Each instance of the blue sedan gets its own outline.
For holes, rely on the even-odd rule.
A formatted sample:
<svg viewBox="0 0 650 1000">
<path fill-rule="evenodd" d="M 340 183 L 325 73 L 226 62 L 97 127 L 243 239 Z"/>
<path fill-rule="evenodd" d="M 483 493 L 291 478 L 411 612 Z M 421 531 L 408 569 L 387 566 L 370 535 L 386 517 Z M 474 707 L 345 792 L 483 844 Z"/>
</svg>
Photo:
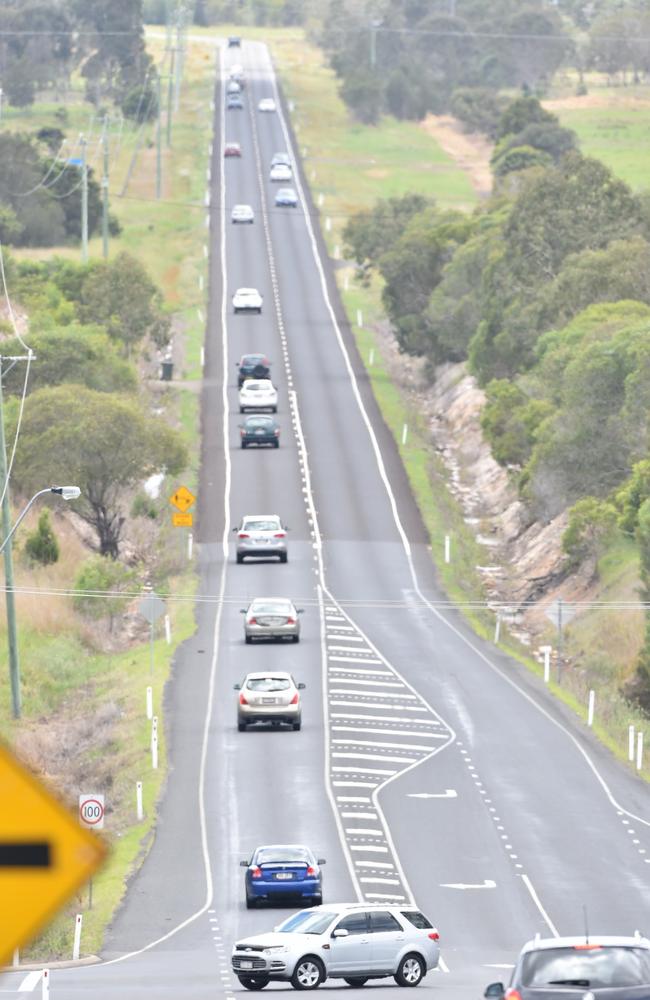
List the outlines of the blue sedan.
<svg viewBox="0 0 650 1000">
<path fill-rule="evenodd" d="M 261 901 L 275 898 L 285 900 L 297 899 L 306 901 L 312 905 L 320 905 L 322 901 L 322 877 L 320 868 L 325 863 L 325 859 L 317 859 L 309 848 L 301 845 L 271 845 L 256 848 L 250 861 L 241 861 L 241 866 L 246 868 L 245 883 L 246 906 L 249 910 L 254 907 Z"/>
</svg>

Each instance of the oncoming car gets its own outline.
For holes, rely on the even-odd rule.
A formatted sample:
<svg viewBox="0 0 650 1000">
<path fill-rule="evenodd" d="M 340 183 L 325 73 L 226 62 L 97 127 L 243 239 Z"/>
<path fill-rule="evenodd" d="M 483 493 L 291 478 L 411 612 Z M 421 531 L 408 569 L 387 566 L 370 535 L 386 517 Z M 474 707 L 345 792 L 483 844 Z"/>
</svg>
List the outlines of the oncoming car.
<svg viewBox="0 0 650 1000">
<path fill-rule="evenodd" d="M 322 877 L 320 868 L 325 862 L 324 858 L 317 859 L 308 847 L 301 845 L 271 845 L 256 848 L 250 861 L 241 861 L 240 865 L 246 868 L 245 883 L 246 906 L 249 910 L 262 901 L 285 900 L 293 898 L 300 899 L 314 905 L 322 905 Z"/>
<path fill-rule="evenodd" d="M 583 1000 L 587 997 L 606 1000 L 646 1000 L 650 995 L 650 940 L 637 933 L 631 937 L 596 936 L 568 937 L 543 939 L 539 937 L 525 944 L 514 968 L 508 989 L 502 982 L 491 983 L 486 989 L 483 996 L 497 1000 Z"/>
<path fill-rule="evenodd" d="M 282 523 L 281 518 L 277 515 L 247 515 L 242 518 L 241 524 L 232 530 L 237 533 L 236 552 L 236 560 L 240 565 L 247 556 L 257 557 L 278 557 L 280 562 L 285 564 L 288 560 L 287 541 L 287 529 Z"/>
<path fill-rule="evenodd" d="M 234 294 L 232 299 L 233 309 L 235 314 L 242 312 L 254 312 L 261 314 L 262 310 L 263 298 L 257 289 L 253 288 L 238 288 Z"/>
<path fill-rule="evenodd" d="M 249 990 L 261 990 L 272 981 L 289 981 L 295 989 L 314 989 L 327 979 L 340 978 L 353 987 L 361 987 L 370 979 L 393 977 L 399 986 L 417 986 L 428 972 L 437 967 L 440 953 L 438 931 L 420 911 L 409 905 L 353 903 L 321 906 L 301 911 L 288 918 L 273 931 L 237 940 L 232 951 L 232 969 L 242 985 Z"/>
<path fill-rule="evenodd" d="M 298 643 L 300 639 L 300 624 L 299 615 L 303 613 L 301 608 L 297 610 L 290 599 L 281 597 L 261 597 L 253 600 L 246 609 L 241 609 L 241 613 L 245 616 L 244 623 L 245 642 L 251 644 L 254 638 L 283 640 L 288 637 L 293 643 Z"/>
<path fill-rule="evenodd" d="M 248 725 L 259 723 L 270 723 L 275 727 L 284 724 L 291 726 L 294 731 L 301 730 L 301 703 L 299 691 L 305 688 L 304 683 L 296 683 L 288 672 L 273 671 L 249 673 L 241 684 L 237 684 L 233 687 L 239 692 L 237 711 L 237 724 L 239 733 L 245 731 Z M 264 894 L 260 883 L 258 895 L 269 895 L 268 889 Z M 282 875 L 279 881 L 286 880 L 294 876 Z M 277 892 L 282 891 L 286 886 L 278 885 Z"/>
</svg>

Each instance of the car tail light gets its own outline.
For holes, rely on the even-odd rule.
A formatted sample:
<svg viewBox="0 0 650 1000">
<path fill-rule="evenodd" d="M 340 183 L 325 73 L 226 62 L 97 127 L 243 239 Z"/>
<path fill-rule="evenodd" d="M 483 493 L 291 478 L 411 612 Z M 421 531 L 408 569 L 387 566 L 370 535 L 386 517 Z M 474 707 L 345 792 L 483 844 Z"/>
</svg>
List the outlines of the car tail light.
<svg viewBox="0 0 650 1000">
<path fill-rule="evenodd" d="M 239 703 L 242 705 L 248 705 L 248 702 L 243 693 L 240 693 L 239 698 Z"/>
<path fill-rule="evenodd" d="M 279 429 L 275 429 L 275 433 L 274 431 L 276 437 L 279 437 L 280 433 L 280 431 Z"/>
<path fill-rule="evenodd" d="M 297 620 L 292 617 L 288 617 L 286 620 L 286 624 L 289 625 L 295 625 Z"/>
<path fill-rule="evenodd" d="M 599 950 L 602 946 L 599 944 L 593 944 L 586 942 L 584 943 L 575 945 L 573 950 Z"/>
<path fill-rule="evenodd" d="M 243 437 L 245 436 L 245 432 L 244 429 L 241 429 L 240 432 L 240 436 Z"/>
<path fill-rule="evenodd" d="M 297 692 L 296 692 L 290 702 L 291 705 L 297 705 L 299 702 L 299 696 Z"/>
<path fill-rule="evenodd" d="M 257 878 L 261 878 L 262 876 L 262 869 L 256 866 L 251 871 L 251 877 L 256 879 Z"/>
<path fill-rule="evenodd" d="M 252 617 L 254 618 L 250 618 L 248 623 L 251 625 L 256 625 L 258 624 L 256 618 Z"/>
<path fill-rule="evenodd" d="M 279 533 L 275 533 L 274 536 L 276 538 L 282 538 L 286 537 L 285 532 L 277 532 Z"/>
<path fill-rule="evenodd" d="M 428 937 L 432 940 L 437 941 L 441 938 L 437 929 L 434 929 L 430 932 L 429 931 Z"/>
<path fill-rule="evenodd" d="M 312 877 L 316 875 L 316 870 L 313 866 L 309 866 L 306 871 L 306 875 Z"/>
<path fill-rule="evenodd" d="M 505 995 L 506 1000 L 522 1000 L 521 995 L 518 990 L 514 989 L 508 989 Z"/>
<path fill-rule="evenodd" d="M 251 536 L 247 533 L 243 532 L 239 532 L 238 534 L 238 538 L 243 539 L 248 538 Z"/>
</svg>

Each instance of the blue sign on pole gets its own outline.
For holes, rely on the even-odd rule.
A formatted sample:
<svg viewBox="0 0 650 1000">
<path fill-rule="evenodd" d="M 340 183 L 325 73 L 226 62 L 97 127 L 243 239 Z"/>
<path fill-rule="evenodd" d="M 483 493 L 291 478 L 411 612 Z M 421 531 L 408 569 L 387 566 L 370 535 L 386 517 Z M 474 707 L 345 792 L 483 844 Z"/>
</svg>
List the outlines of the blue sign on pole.
<svg viewBox="0 0 650 1000">
<path fill-rule="evenodd" d="M 76 157 L 72 158 L 68 158 L 67 163 L 70 165 L 79 166 L 83 166 L 83 159 L 81 158 Z"/>
</svg>

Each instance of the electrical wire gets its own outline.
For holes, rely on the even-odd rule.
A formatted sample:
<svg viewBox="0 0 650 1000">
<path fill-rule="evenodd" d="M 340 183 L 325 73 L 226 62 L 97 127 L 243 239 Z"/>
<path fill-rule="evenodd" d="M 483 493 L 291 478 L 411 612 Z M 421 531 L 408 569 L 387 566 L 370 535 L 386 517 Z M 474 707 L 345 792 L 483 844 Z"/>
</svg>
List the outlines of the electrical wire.
<svg viewBox="0 0 650 1000">
<path fill-rule="evenodd" d="M 65 137 L 61 143 L 53 160 L 49 168 L 41 181 L 29 190 L 22 192 L 9 192 L 11 196 L 20 198 L 27 197 L 33 194 L 42 187 L 56 166 L 63 148 L 69 140 Z"/>
</svg>

